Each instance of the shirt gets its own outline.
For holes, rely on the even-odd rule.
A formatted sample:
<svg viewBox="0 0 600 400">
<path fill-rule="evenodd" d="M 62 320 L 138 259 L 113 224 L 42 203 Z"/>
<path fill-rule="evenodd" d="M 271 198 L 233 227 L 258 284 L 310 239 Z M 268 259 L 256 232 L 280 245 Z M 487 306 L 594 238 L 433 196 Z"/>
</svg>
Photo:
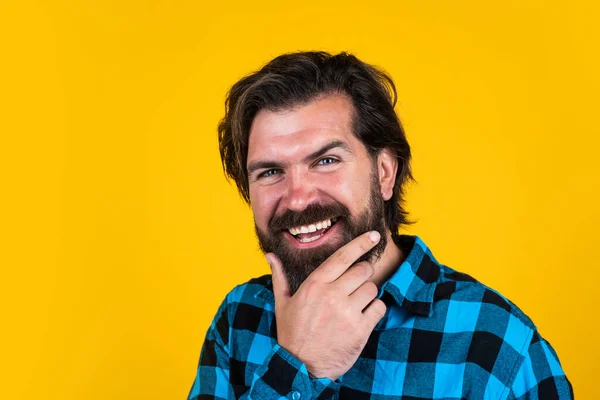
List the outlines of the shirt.
<svg viewBox="0 0 600 400">
<path fill-rule="evenodd" d="M 201 352 L 196 377 L 187 400 L 216 399 L 292 399 L 351 399 L 355 400 L 428 399 L 568 399 L 573 397 L 573 390 L 552 347 L 540 334 L 532 321 L 509 300 L 471 277 L 438 263 L 425 243 L 417 236 L 401 235 L 396 242 L 407 256 L 398 269 L 380 288 L 379 296 L 387 306 L 386 314 L 374 329 L 356 363 L 336 381 L 312 376 L 302 362 L 277 343 L 271 275 L 266 275 L 236 287 L 226 296 L 208 330 Z"/>
</svg>

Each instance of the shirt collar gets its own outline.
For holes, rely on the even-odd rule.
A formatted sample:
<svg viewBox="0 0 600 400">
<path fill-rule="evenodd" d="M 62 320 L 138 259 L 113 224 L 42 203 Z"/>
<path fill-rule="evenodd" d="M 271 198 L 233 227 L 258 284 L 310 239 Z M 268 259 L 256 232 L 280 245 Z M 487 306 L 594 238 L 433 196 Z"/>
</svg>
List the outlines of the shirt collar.
<svg viewBox="0 0 600 400">
<path fill-rule="evenodd" d="M 418 236 L 400 235 L 395 241 L 405 256 L 404 260 L 396 271 L 381 287 L 379 297 L 387 293 L 401 306 L 412 313 L 428 317 L 432 316 L 435 289 L 440 276 L 440 266 L 427 246 Z"/>
<path fill-rule="evenodd" d="M 382 286 L 378 297 L 381 297 L 387 293 L 399 305 L 412 313 L 428 317 L 432 316 L 434 294 L 440 275 L 440 266 L 427 246 L 418 236 L 400 235 L 395 241 L 405 255 L 405 259 L 394 273 Z M 272 290 L 272 282 L 270 279 L 266 286 L 256 293 L 255 297 L 269 303 L 274 303 L 274 296 Z"/>
</svg>

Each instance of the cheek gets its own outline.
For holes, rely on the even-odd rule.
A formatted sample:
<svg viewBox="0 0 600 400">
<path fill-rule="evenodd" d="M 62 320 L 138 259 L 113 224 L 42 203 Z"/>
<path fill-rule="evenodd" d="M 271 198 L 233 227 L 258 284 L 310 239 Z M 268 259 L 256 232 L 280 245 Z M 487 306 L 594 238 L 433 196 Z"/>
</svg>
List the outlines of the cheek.
<svg viewBox="0 0 600 400">
<path fill-rule="evenodd" d="M 255 222 L 259 228 L 265 230 L 274 212 L 274 209 L 277 203 L 277 196 L 275 192 L 269 188 L 258 188 L 250 190 L 250 196 L 251 206 Z"/>
<path fill-rule="evenodd" d="M 360 213 L 366 205 L 370 191 L 370 180 L 368 172 L 361 171 L 354 170 L 346 170 L 332 176 L 323 183 L 323 190 L 331 196 L 332 198 L 346 206 L 352 214 Z"/>
</svg>

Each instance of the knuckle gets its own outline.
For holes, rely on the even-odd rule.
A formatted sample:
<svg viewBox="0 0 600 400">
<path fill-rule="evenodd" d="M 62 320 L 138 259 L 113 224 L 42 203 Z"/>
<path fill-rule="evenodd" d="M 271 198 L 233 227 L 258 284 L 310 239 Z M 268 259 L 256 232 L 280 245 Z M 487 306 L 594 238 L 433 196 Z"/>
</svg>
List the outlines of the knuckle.
<svg viewBox="0 0 600 400">
<path fill-rule="evenodd" d="M 350 262 L 349 259 L 348 251 L 344 249 L 339 249 L 335 254 L 336 261 L 340 262 L 338 263 L 346 264 Z"/>
<path fill-rule="evenodd" d="M 373 309 L 374 313 L 380 317 L 384 316 L 387 310 L 387 308 L 384 302 L 379 299 L 374 299 L 372 305 L 371 305 Z"/>
<path fill-rule="evenodd" d="M 355 274 L 366 279 L 367 278 L 372 276 L 374 272 L 374 270 L 371 264 L 367 262 L 359 262 L 353 266 L 353 270 L 355 271 Z"/>
<path fill-rule="evenodd" d="M 378 295 L 379 291 L 379 290 L 377 286 L 374 282 L 370 281 L 366 281 L 363 285 L 364 289 L 367 293 L 369 296 L 374 298 Z"/>
<path fill-rule="evenodd" d="M 352 267 L 355 274 L 359 277 L 367 277 L 371 275 L 371 271 L 372 267 L 366 263 L 362 262 L 356 264 Z"/>
</svg>

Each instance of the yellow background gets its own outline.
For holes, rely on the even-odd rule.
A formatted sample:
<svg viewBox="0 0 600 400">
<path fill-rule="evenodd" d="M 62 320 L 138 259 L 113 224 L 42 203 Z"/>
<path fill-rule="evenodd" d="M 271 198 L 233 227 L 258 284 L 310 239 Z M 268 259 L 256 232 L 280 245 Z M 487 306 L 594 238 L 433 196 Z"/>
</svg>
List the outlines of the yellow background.
<svg viewBox="0 0 600 400">
<path fill-rule="evenodd" d="M 468 273 L 505 294 L 529 314 L 556 349 L 579 398 L 598 398 L 599 343 L 597 267 L 599 103 L 598 7 L 594 1 L 445 1 L 334 2 L 320 1 L 211 2 L 174 0 L 134 1 L 59 1 L 3 0 L 0 5 L 0 165 L 2 352 L 0 399 L 184 399 L 191 387 L 204 334 L 220 301 L 234 285 L 269 271 L 255 243 L 251 213 L 224 179 L 217 150 L 216 129 L 226 91 L 237 79 L 284 51 L 317 49 L 350 51 L 367 61 L 383 67 L 395 78 L 399 94 L 399 111 L 413 148 L 416 183 L 410 189 L 407 208 L 419 222 L 407 232 L 421 236 L 441 262 Z"/>
</svg>

